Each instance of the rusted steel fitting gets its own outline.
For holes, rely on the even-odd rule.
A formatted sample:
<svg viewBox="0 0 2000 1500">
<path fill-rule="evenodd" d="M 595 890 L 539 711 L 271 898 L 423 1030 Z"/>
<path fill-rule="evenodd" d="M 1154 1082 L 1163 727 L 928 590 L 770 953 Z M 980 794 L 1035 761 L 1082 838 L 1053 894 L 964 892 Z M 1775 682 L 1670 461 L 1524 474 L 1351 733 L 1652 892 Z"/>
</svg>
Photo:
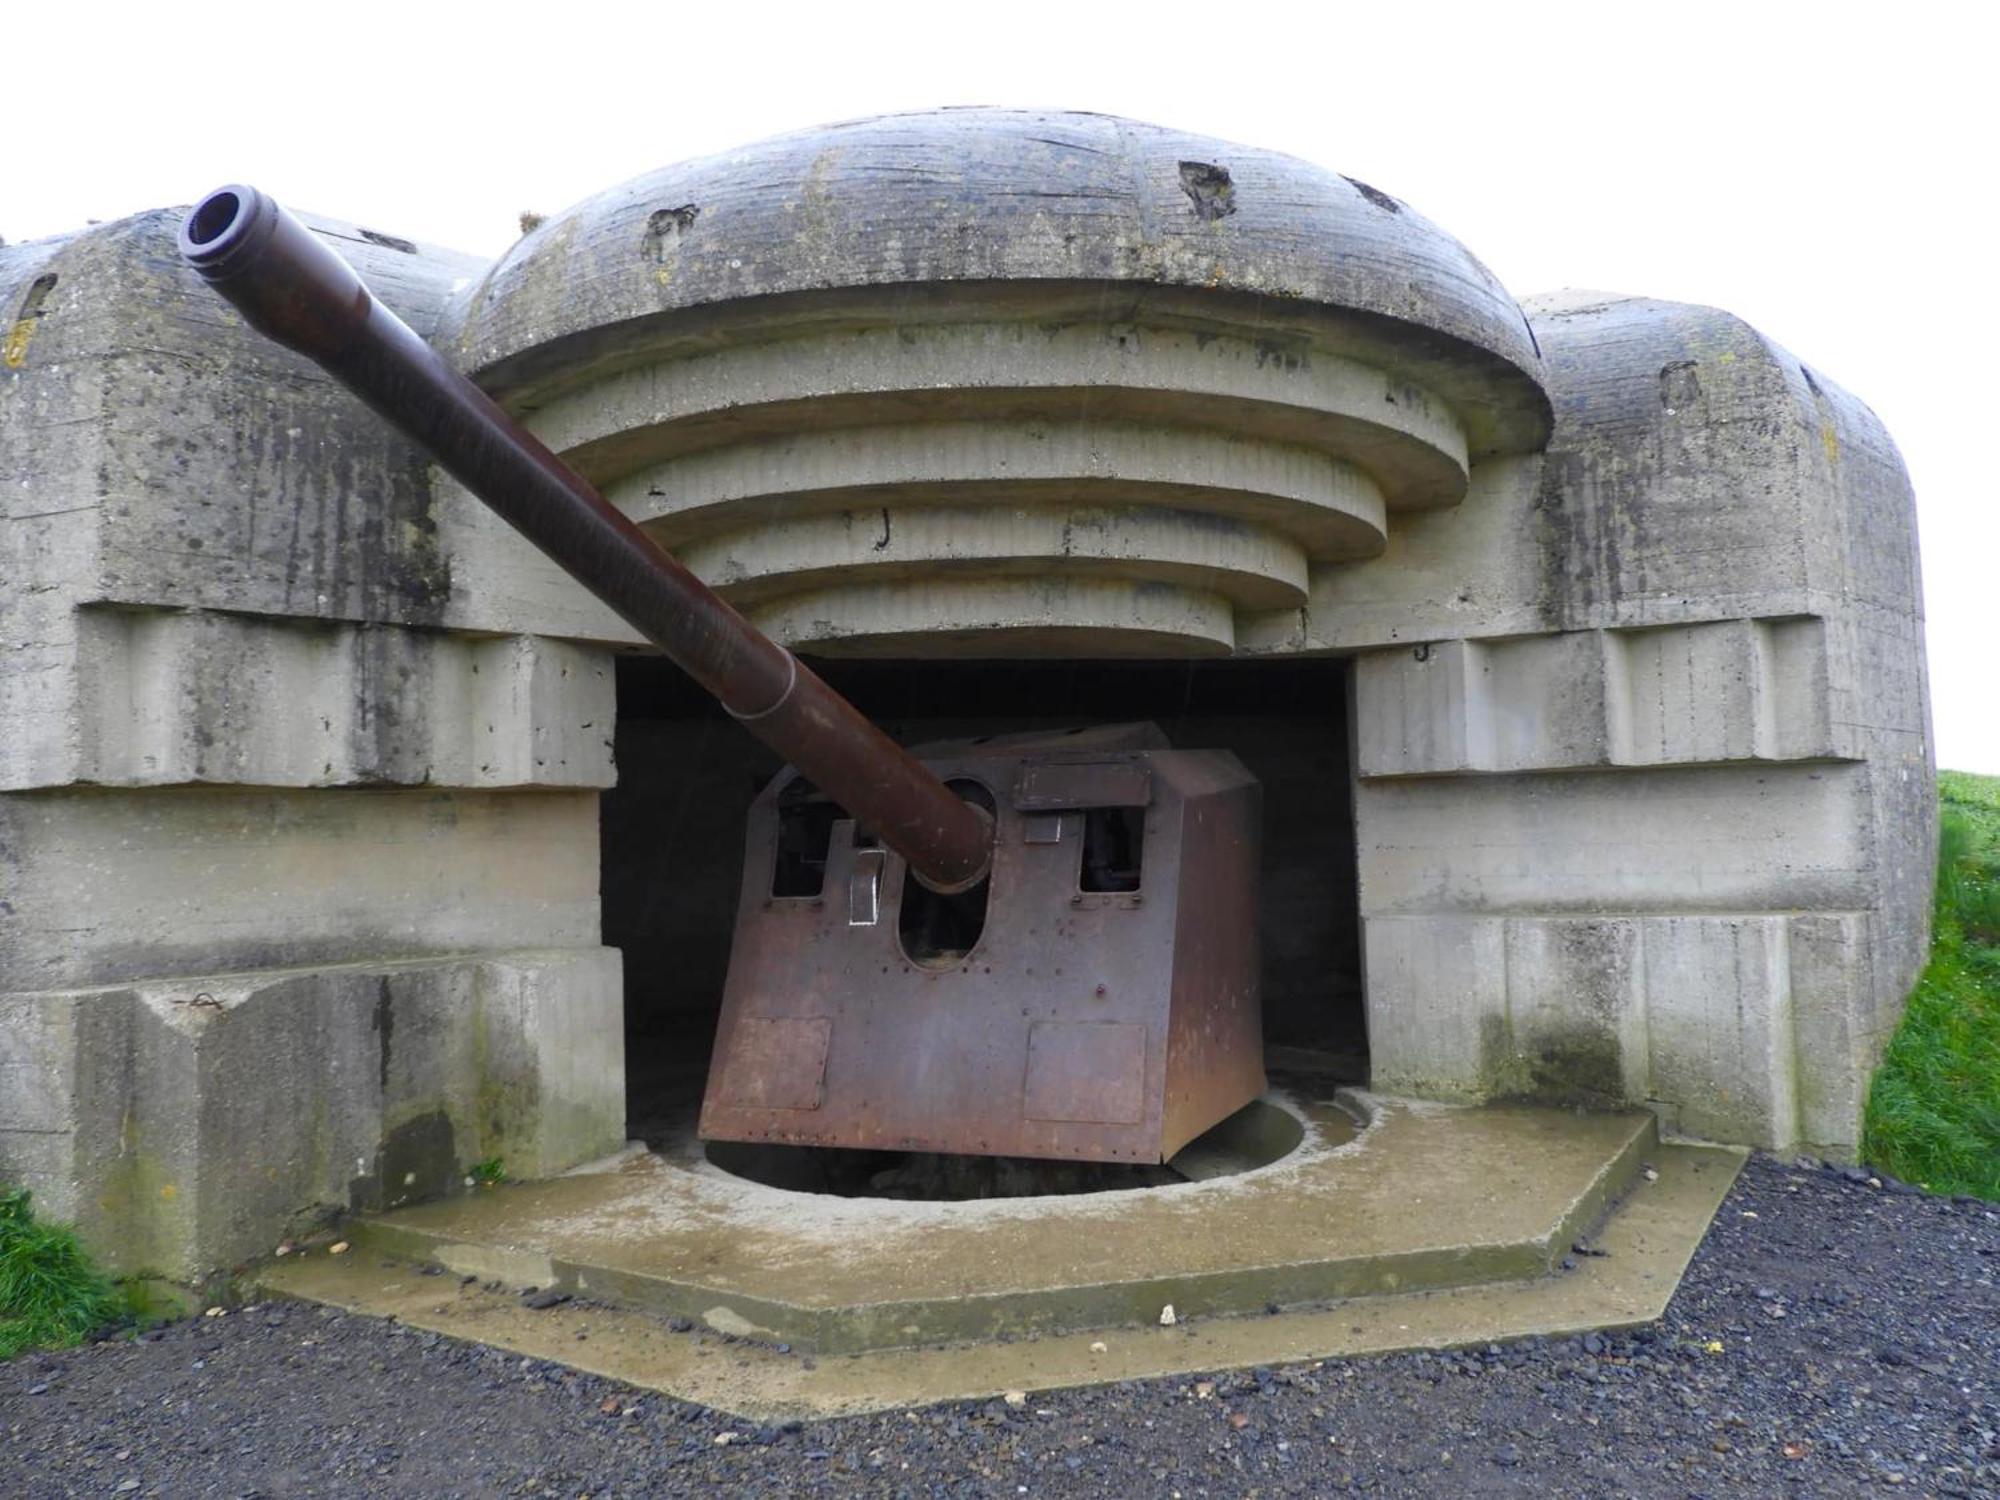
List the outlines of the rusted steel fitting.
<svg viewBox="0 0 2000 1500">
<path fill-rule="evenodd" d="M 348 263 L 264 192 L 231 184 L 207 195 L 184 221 L 178 241 L 184 258 L 258 331 L 315 362 L 428 453 L 438 464 L 690 674 L 738 720 L 903 857 L 926 885 L 946 893 L 970 888 L 985 876 L 991 861 L 992 821 L 913 759 L 787 650 L 769 639 L 653 541 L 376 299 Z"/>
</svg>

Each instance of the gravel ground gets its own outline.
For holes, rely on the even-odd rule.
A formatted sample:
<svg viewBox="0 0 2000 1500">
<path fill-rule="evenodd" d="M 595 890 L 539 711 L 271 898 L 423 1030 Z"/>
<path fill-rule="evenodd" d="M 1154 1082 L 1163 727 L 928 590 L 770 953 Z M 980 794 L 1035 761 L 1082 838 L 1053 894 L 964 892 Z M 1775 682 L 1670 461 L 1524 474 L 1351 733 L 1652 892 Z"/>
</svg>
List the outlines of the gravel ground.
<svg viewBox="0 0 2000 1500">
<path fill-rule="evenodd" d="M 955 1496 L 1234 1496 L 1344 1493 L 1587 1496 L 1841 1495 L 1884 1489 L 1943 1495 L 2000 1496 L 2000 1210 L 1854 1182 L 1839 1172 L 1754 1161 L 1731 1194 L 1662 1324 L 1635 1333 L 1440 1355 L 1405 1355 L 1147 1382 L 1095 1390 L 767 1428 L 499 1351 L 309 1307 L 266 1306 L 0 1368 L 0 1496 L 625 1496 L 699 1493 Z"/>
</svg>

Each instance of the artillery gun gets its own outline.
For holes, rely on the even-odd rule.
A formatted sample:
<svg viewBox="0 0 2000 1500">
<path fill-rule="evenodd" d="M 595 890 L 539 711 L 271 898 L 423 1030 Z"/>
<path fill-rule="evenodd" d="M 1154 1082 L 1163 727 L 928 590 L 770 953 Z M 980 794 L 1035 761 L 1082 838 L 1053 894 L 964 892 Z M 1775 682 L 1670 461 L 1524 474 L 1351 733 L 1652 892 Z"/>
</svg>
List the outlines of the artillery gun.
<svg viewBox="0 0 2000 1500">
<path fill-rule="evenodd" d="M 183 223 L 179 247 L 192 268 L 262 333 L 320 365 L 662 651 L 789 764 L 753 802 L 732 954 L 699 1129 L 705 1139 L 1120 1162 L 1159 1162 L 1263 1092 L 1256 919 L 1258 784 L 1228 751 L 1172 749 L 1153 725 L 1129 725 L 903 748 L 675 560 L 376 299 L 344 259 L 262 192 L 235 184 L 208 194 Z"/>
</svg>

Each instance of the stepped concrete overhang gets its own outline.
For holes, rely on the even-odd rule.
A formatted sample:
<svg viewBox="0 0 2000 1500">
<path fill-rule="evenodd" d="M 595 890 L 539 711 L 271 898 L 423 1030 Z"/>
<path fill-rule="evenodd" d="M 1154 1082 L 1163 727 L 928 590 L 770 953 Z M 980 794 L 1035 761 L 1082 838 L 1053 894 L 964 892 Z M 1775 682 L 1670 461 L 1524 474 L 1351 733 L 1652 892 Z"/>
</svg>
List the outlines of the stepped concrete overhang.
<svg viewBox="0 0 2000 1500">
<path fill-rule="evenodd" d="M 1231 651 L 1241 617 L 1302 607 L 1312 565 L 1379 556 L 1399 515 L 1461 503 L 1476 461 L 1540 449 L 1551 422 L 1533 333 L 1515 301 L 1465 248 L 1387 193 L 1286 156 L 1094 114 L 969 109 L 885 117 L 800 133 L 648 175 L 580 204 L 529 234 L 448 310 L 439 343 L 692 568 L 773 635 L 829 653 L 1190 656 Z"/>
</svg>

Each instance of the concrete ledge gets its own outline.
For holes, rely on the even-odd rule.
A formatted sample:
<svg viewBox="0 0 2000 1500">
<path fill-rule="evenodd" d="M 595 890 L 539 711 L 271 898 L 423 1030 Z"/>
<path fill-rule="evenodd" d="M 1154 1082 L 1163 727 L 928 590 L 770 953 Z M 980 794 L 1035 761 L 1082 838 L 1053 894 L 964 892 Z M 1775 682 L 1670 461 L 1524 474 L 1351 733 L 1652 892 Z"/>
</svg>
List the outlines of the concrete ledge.
<svg viewBox="0 0 2000 1500">
<path fill-rule="evenodd" d="M 645 1156 L 613 1172 L 524 1185 L 352 1221 L 345 1231 L 357 1246 L 484 1279 L 526 1281 L 823 1354 L 1156 1321 L 1164 1304 L 1203 1318 L 1430 1287 L 1526 1279 L 1548 1272 L 1657 1145 L 1650 1115 L 1593 1115 L 1505 1106 L 1473 1110 L 1356 1098 L 1374 1119 L 1358 1137 L 1337 1104 L 1305 1101 L 1306 1140 L 1283 1161 L 1242 1175 L 1136 1191 L 946 1203 L 839 1198 L 767 1188 L 717 1171 L 688 1147 L 669 1156 Z"/>
<path fill-rule="evenodd" d="M 156 978 L 439 957 L 523 948 L 575 948 L 599 941 L 598 797 L 594 790 L 485 791 L 402 788 L 315 789 L 177 786 L 133 789 L 65 788 L 0 795 L 0 848 L 6 849 L 8 929 L 0 948 L 0 993 L 84 989 Z"/>
<path fill-rule="evenodd" d="M 1804 1145 L 1838 1154 L 1856 1147 L 1874 1036 L 1865 1018 L 1870 918 L 1866 912 L 1439 913 L 1366 917 L 1371 1056 L 1377 1086 L 1429 1097 L 1527 1097 L 1592 1105 L 1647 1104 L 1674 1130 L 1697 1138 L 1752 1142 L 1777 1151 Z"/>
<path fill-rule="evenodd" d="M 816 1360 L 754 1342 L 719 1343 L 712 1336 L 673 1332 L 654 1315 L 625 1308 L 571 1303 L 546 1311 L 528 1311 L 511 1288 L 492 1291 L 422 1274 L 417 1266 L 372 1252 L 287 1258 L 259 1271 L 261 1293 L 319 1302 L 560 1363 L 764 1422 L 855 1413 L 1248 1366 L 1465 1345 L 1642 1325 L 1660 1317 L 1743 1159 L 1733 1150 L 1669 1144 L 1648 1153 L 1659 1175 L 1636 1183 L 1591 1240 L 1606 1255 L 1579 1259 L 1576 1269 L 1519 1281 L 1361 1298 L 1322 1308 L 1237 1318 L 1192 1317 L 1175 1325 L 1089 1330 L 1010 1342 L 903 1349 Z"/>
<path fill-rule="evenodd" d="M 472 788 L 609 786 L 614 779 L 610 730 L 616 713 L 610 660 L 600 651 L 533 636 L 472 637 L 392 626 L 258 618 L 198 611 L 89 608 L 80 612 L 78 757 L 65 780 L 127 786 L 200 782 L 268 786 L 419 785 Z"/>
<path fill-rule="evenodd" d="M 710 347 L 611 373 L 532 412 L 531 430 L 597 483 L 609 483 L 649 464 L 708 447 L 832 427 L 866 427 L 885 421 L 1061 421 L 1084 409 L 1106 422 L 1227 429 L 1242 436 L 1357 458 L 1383 489 L 1392 509 L 1454 503 L 1465 493 L 1469 440 L 1449 405 L 1411 381 L 1321 346 L 1304 357 L 1259 338 L 1101 320 L 924 323 L 828 329 L 808 322 L 741 346 Z"/>
<path fill-rule="evenodd" d="M 73 1220 L 112 1271 L 189 1280 L 268 1252 L 283 1238 L 346 1210 L 455 1192 L 469 1165 L 497 1157 L 518 1176 L 546 1175 L 600 1155 L 624 1138 L 620 958 L 613 949 L 587 948 L 142 981 L 117 988 L 0 997 L 0 1178 L 24 1182 L 53 1216 Z"/>
<path fill-rule="evenodd" d="M 1234 641 L 1234 615 L 1227 598 L 1210 590 L 1161 581 L 1091 578 L 1059 574 L 1025 578 L 988 578 L 873 587 L 865 583 L 803 592 L 745 611 L 759 629 L 800 649 L 831 655 L 1021 657 L 1195 657 L 1227 654 Z"/>
<path fill-rule="evenodd" d="M 742 608 L 791 593 L 848 583 L 901 586 L 987 576 L 1020 577 L 1065 573 L 1090 577 L 1154 579 L 1221 593 L 1239 607 L 1277 608 L 1303 600 L 1308 568 L 1300 545 L 1271 529 L 1236 519 L 1143 507 L 925 505 L 910 509 L 879 508 L 750 524 L 741 531 L 674 549 L 681 562 Z"/>
<path fill-rule="evenodd" d="M 1494 640 L 1468 639 L 1364 653 L 1357 661 L 1357 773 L 1364 779 L 1579 768 L 1858 759 L 1863 754 L 1850 728 L 1836 719 L 1834 703 L 1841 686 L 1830 663 L 1827 621 L 1816 618 L 1723 620 L 1645 629 L 1592 630 Z"/>
<path fill-rule="evenodd" d="M 1869 910 L 1871 903 L 1870 775 L 1864 766 L 1795 764 L 1780 766 L 1714 766 L 1536 773 L 1513 776 L 1370 780 L 1358 783 L 1355 802 L 1364 915 L 1478 914 L 1754 913 Z"/>
</svg>

